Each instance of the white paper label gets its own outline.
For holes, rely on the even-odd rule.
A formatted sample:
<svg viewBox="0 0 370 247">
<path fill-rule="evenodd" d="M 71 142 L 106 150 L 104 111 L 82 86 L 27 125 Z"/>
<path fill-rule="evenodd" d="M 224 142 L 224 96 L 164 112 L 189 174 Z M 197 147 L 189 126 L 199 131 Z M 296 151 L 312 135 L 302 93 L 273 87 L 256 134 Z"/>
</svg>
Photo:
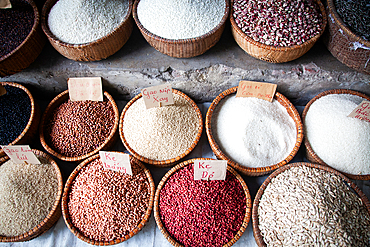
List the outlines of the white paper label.
<svg viewBox="0 0 370 247">
<path fill-rule="evenodd" d="M 144 100 L 147 109 L 154 107 L 158 107 L 175 104 L 174 103 L 172 89 L 172 88 L 171 84 L 164 84 L 162 85 L 145 88 L 141 90 L 142 96 Z"/>
<path fill-rule="evenodd" d="M 12 8 L 12 6 L 10 0 L 0 0 L 0 9 L 5 9 Z"/>
<path fill-rule="evenodd" d="M 80 78 L 69 78 L 68 80 L 68 84 L 69 96 L 71 101 L 83 101 L 87 100 L 96 101 L 103 101 L 103 97 L 102 82 L 101 77 L 82 77 Z"/>
<path fill-rule="evenodd" d="M 225 180 L 226 176 L 227 168 L 227 161 L 225 160 L 195 160 L 194 165 L 194 180 Z"/>
<path fill-rule="evenodd" d="M 370 122 L 370 101 L 363 100 L 361 104 L 356 107 L 348 116 L 348 117 L 352 117 L 355 118 L 369 122 Z"/>
<path fill-rule="evenodd" d="M 100 159 L 105 169 L 107 169 L 132 175 L 131 163 L 130 162 L 129 154 L 113 152 L 101 151 L 99 151 Z"/>
<path fill-rule="evenodd" d="M 13 163 L 20 164 L 40 164 L 40 162 L 36 156 L 28 145 L 15 145 L 11 146 L 0 146 L 3 150 L 13 162 Z"/>
</svg>

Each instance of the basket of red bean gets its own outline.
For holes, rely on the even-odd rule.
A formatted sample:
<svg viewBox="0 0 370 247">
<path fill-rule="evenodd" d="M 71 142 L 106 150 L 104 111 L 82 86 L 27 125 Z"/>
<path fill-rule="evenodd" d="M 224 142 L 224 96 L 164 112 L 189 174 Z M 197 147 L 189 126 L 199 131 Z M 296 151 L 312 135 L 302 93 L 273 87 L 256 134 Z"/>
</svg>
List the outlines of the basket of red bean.
<svg viewBox="0 0 370 247">
<path fill-rule="evenodd" d="M 90 244 L 99 245 L 110 245 L 122 242 L 132 237 L 140 231 L 148 221 L 152 212 L 155 189 L 154 181 L 149 170 L 138 160 L 132 156 L 130 156 L 132 175 L 104 168 L 98 154 L 85 160 L 79 165 L 75 169 L 69 177 L 66 183 L 62 199 L 62 213 L 65 221 L 69 229 L 80 239 Z"/>
<path fill-rule="evenodd" d="M 241 176 L 232 168 L 228 166 L 225 180 L 194 180 L 194 171 L 193 169 L 195 160 L 208 160 L 205 158 L 191 159 L 178 164 L 165 174 L 157 187 L 154 202 L 154 214 L 157 225 L 167 240 L 174 246 L 231 246 L 239 239 L 246 229 L 250 220 L 251 210 L 251 197 L 248 188 Z"/>
<path fill-rule="evenodd" d="M 69 96 L 68 89 L 55 97 L 48 105 L 42 117 L 40 127 L 40 141 L 45 150 L 54 156 L 62 160 L 75 162 L 83 160 L 95 154 L 101 150 L 107 150 L 118 140 L 118 131 L 119 113 L 118 108 L 113 98 L 108 92 L 104 92 L 103 101 L 70 101 Z"/>
</svg>

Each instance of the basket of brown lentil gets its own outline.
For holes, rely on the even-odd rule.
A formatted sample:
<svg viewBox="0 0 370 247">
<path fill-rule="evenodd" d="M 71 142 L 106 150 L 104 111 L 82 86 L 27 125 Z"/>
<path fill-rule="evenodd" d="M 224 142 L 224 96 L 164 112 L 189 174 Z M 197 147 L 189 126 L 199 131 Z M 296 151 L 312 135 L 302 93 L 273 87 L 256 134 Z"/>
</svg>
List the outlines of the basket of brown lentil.
<svg viewBox="0 0 370 247">
<path fill-rule="evenodd" d="M 62 160 L 76 162 L 83 160 L 95 154 L 101 150 L 107 150 L 114 145 L 118 138 L 118 133 L 119 113 L 118 108 L 112 96 L 106 90 L 104 93 L 103 101 L 73 101 L 69 100 L 69 96 L 68 89 L 55 97 L 48 105 L 42 117 L 40 127 L 40 141 L 45 150 L 54 156 Z"/>
<path fill-rule="evenodd" d="M 252 217 L 254 237 L 259 246 L 368 246 L 370 241 L 370 202 L 364 193 L 348 178 L 334 169 L 316 164 L 306 163 L 292 163 L 280 168 L 272 173 L 264 182 L 259 189 L 253 203 Z"/>
<path fill-rule="evenodd" d="M 304 134 L 303 127 L 299 113 L 292 103 L 284 96 L 277 92 L 274 97 L 273 102 L 269 102 L 264 100 L 250 97 L 235 97 L 236 93 L 238 87 L 233 87 L 223 92 L 216 97 L 210 106 L 207 112 L 205 126 L 208 139 L 212 150 L 218 159 L 227 160 L 228 164 L 241 173 L 250 176 L 260 176 L 271 172 L 279 167 L 289 163 L 297 153 L 302 143 Z"/>
<path fill-rule="evenodd" d="M 311 48 L 323 33 L 327 22 L 326 12 L 324 7 L 320 0 L 311 1 L 303 0 L 296 1 L 286 0 L 282 1 L 260 0 L 246 1 L 236 0 L 232 0 L 230 17 L 232 34 L 240 47 L 250 55 L 261 60 L 273 63 L 281 63 L 291 61 L 300 57 L 310 50 Z"/>
<path fill-rule="evenodd" d="M 41 164 L 15 164 L 6 156 L 0 158 L 0 184 L 1 188 L 0 201 L 0 242 L 21 242 L 30 240 L 39 236 L 48 230 L 57 222 L 61 215 L 61 209 L 60 205 L 63 189 L 63 182 L 61 173 L 57 164 L 50 156 L 43 152 L 38 150 L 32 149 L 33 152 L 39 160 Z"/>
<path fill-rule="evenodd" d="M 1 96 L 0 97 L 0 145 L 20 145 L 30 143 L 36 136 L 39 125 L 41 112 L 38 105 L 35 101 L 31 93 L 27 88 L 20 84 L 12 82 L 0 82 L 0 86 L 4 87 L 7 93 Z M 0 147 L 0 157 L 6 155 Z"/>
<path fill-rule="evenodd" d="M 123 173 L 105 169 L 101 163 L 99 153 L 85 160 L 75 168 L 69 177 L 66 183 L 62 199 L 62 211 L 65 222 L 72 233 L 80 239 L 90 244 L 99 245 L 113 245 L 124 241 L 136 235 L 146 224 L 149 220 L 153 207 L 155 189 L 155 185 L 150 172 L 140 161 L 130 155 L 131 168 L 133 176 Z"/>
<path fill-rule="evenodd" d="M 30 66 L 40 54 L 46 42 L 46 39 L 42 31 L 40 24 L 40 16 L 36 4 L 31 0 L 11 0 L 12 8 L 8 9 L 2 9 L 0 17 L 1 28 L 0 29 L 0 77 L 11 75 L 21 71 Z"/>
<path fill-rule="evenodd" d="M 188 160 L 178 164 L 165 174 L 158 185 L 155 195 L 154 204 L 154 216 L 158 227 L 166 239 L 174 246 L 232 246 L 241 236 L 247 228 L 250 218 L 252 201 L 248 188 L 243 179 L 235 170 L 228 166 L 225 180 L 213 180 L 209 181 L 201 180 L 194 180 L 193 164 L 195 160 L 206 160 L 206 158 Z"/>
<path fill-rule="evenodd" d="M 202 115 L 199 108 L 193 100 L 185 94 L 173 88 L 174 104 L 162 107 L 157 107 L 146 109 L 145 103 L 141 93 L 136 96 L 127 103 L 121 114 L 119 128 L 119 132 L 121 140 L 128 151 L 135 157 L 145 163 L 160 166 L 170 166 L 186 156 L 195 148 L 199 141 L 203 130 L 203 122 Z"/>
</svg>

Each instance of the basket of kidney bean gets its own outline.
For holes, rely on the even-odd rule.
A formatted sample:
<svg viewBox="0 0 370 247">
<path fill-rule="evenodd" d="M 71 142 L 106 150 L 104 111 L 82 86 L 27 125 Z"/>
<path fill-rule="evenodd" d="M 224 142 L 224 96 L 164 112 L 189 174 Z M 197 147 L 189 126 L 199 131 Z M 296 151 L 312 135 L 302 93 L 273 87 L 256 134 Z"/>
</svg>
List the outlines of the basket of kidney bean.
<svg viewBox="0 0 370 247">
<path fill-rule="evenodd" d="M 81 161 L 95 154 L 101 150 L 108 150 L 118 139 L 118 131 L 119 113 L 118 108 L 113 98 L 108 92 L 104 92 L 103 101 L 73 101 L 69 100 L 68 89 L 55 97 L 48 105 L 42 117 L 40 127 L 40 141 L 45 150 L 54 156 L 65 161 Z"/>
<path fill-rule="evenodd" d="M 40 110 L 31 93 L 27 88 L 20 84 L 12 82 L 0 82 L 0 86 L 4 88 L 6 92 L 4 95 L 0 96 L 0 145 L 20 145 L 28 143 L 36 136 L 40 120 Z M 0 149 L 0 157 L 5 155 L 2 149 Z"/>
<path fill-rule="evenodd" d="M 146 224 L 150 217 L 153 207 L 155 188 L 154 181 L 149 170 L 138 160 L 130 155 L 130 159 L 132 175 L 103 168 L 99 153 L 85 160 L 76 167 L 67 180 L 62 198 L 62 213 L 65 221 L 71 232 L 80 239 L 90 244 L 99 245 L 110 245 L 122 242 L 132 237 L 140 231 Z"/>
<path fill-rule="evenodd" d="M 265 0 L 252 0 L 248 1 L 238 0 L 232 0 L 232 5 L 230 18 L 232 34 L 240 47 L 250 55 L 261 60 L 273 63 L 281 63 L 291 61 L 300 57 L 310 50 L 311 48 L 323 33 L 327 22 L 326 12 L 324 7 L 320 0 L 285 0 L 281 1 Z"/>
<path fill-rule="evenodd" d="M 194 161 L 199 159 L 206 160 L 206 158 L 198 158 L 185 161 L 177 165 L 167 172 L 160 182 L 157 188 L 154 201 L 154 214 L 157 225 L 167 240 L 175 246 L 231 246 L 241 237 L 248 225 L 251 213 L 251 197 L 248 188 L 241 176 L 232 168 L 228 166 L 225 180 L 193 180 L 194 174 L 193 167 Z"/>
</svg>

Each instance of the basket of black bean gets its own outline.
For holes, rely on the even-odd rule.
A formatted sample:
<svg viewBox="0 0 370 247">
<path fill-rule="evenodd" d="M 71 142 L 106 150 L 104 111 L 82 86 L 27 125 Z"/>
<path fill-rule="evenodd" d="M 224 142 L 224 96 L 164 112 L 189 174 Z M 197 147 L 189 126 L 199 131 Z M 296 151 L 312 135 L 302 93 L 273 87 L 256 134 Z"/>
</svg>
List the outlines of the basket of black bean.
<svg viewBox="0 0 370 247">
<path fill-rule="evenodd" d="M 69 177 L 66 183 L 62 199 L 62 213 L 65 221 L 71 232 L 80 239 L 90 244 L 99 245 L 112 245 L 125 241 L 138 233 L 146 224 L 149 220 L 153 207 L 155 188 L 154 181 L 149 170 L 138 160 L 130 155 L 130 160 L 132 175 L 127 174 L 119 171 L 115 171 L 105 168 L 98 154 L 85 160 L 76 167 Z"/>
<path fill-rule="evenodd" d="M 36 4 L 31 0 L 11 0 L 11 8 L 4 9 L 0 9 L 0 75 L 1 77 L 14 74 L 21 71 L 30 66 L 40 54 L 45 44 L 46 40 L 45 36 L 42 31 L 40 23 L 40 16 Z"/>
<path fill-rule="evenodd" d="M 47 107 L 42 117 L 40 125 L 40 141 L 45 150 L 54 156 L 62 160 L 69 161 L 81 161 L 95 154 L 101 150 L 108 150 L 118 139 L 118 133 L 119 113 L 118 108 L 113 98 L 108 92 L 104 92 L 103 101 L 93 101 L 89 100 L 83 101 L 74 101 L 70 100 L 68 90 L 66 90 L 54 98 Z"/>
<path fill-rule="evenodd" d="M 21 242 L 29 240 L 39 236 L 48 230 L 57 222 L 61 215 L 61 210 L 60 206 L 63 189 L 63 182 L 61 173 L 57 164 L 50 156 L 43 152 L 38 150 L 32 149 L 32 151 L 40 162 L 40 164 L 21 164 L 15 163 L 6 156 L 0 158 L 0 185 L 1 189 L 0 198 L 0 242 Z"/>
<path fill-rule="evenodd" d="M 232 4 L 230 17 L 232 34 L 240 47 L 250 55 L 261 60 L 273 63 L 281 63 L 291 61 L 300 57 L 310 50 L 315 43 L 323 33 L 327 22 L 326 12 L 324 7 L 320 0 L 311 1 L 307 0 L 292 1 L 290 0 L 277 1 L 265 0 L 253 0 L 249 1 L 235 0 L 231 0 Z"/>
<path fill-rule="evenodd" d="M 363 73 L 370 74 L 370 66 L 369 62 L 370 52 L 370 5 L 368 0 L 355 0 L 351 1 L 339 0 L 327 0 L 328 25 L 327 32 L 324 33 L 324 41 L 328 49 L 334 57 L 336 57 L 340 62 L 357 71 Z"/>
<path fill-rule="evenodd" d="M 364 193 L 348 178 L 339 172 L 327 166 L 302 162 L 289 164 L 278 169 L 269 176 L 260 187 L 253 202 L 252 218 L 254 235 L 258 246 L 355 246 L 362 247 L 369 246 L 370 240 L 370 202 Z"/>
<path fill-rule="evenodd" d="M 29 143 L 36 136 L 40 120 L 40 110 L 31 93 L 28 89 L 19 83 L 9 82 L 0 82 L 0 87 L 5 88 L 5 94 L 0 96 L 0 145 L 20 145 Z M 0 150 L 0 157 L 5 154 L 1 148 Z"/>
</svg>

